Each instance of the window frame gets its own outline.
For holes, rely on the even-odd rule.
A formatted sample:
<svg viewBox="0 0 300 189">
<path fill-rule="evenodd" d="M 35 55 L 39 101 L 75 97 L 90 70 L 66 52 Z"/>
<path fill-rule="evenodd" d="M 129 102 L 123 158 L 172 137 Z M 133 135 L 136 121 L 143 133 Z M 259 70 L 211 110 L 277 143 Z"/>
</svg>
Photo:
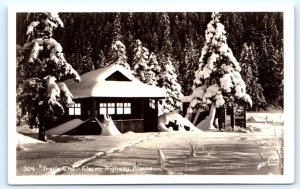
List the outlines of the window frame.
<svg viewBox="0 0 300 189">
<path fill-rule="evenodd" d="M 81 107 L 82 109 L 81 103 L 77 102 L 74 102 L 72 106 L 68 108 L 68 115 L 71 116 L 81 116 L 82 114 Z"/>
<path fill-rule="evenodd" d="M 124 101 L 123 106 L 123 114 L 126 115 L 131 115 L 132 111 L 131 112 L 132 108 L 132 104 L 130 102 L 126 102 L 126 104 Z M 129 109 L 129 113 L 128 111 Z"/>
<path fill-rule="evenodd" d="M 99 105 L 99 115 L 104 115 L 104 108 L 107 115 L 115 115 L 119 116 L 126 115 L 132 115 L 132 102 L 100 102 Z"/>
<path fill-rule="evenodd" d="M 104 111 L 105 111 L 106 115 L 107 113 L 107 103 L 99 103 L 99 114 L 101 115 L 105 115 L 100 112 Z M 101 110 L 102 108 L 102 111 Z"/>
</svg>

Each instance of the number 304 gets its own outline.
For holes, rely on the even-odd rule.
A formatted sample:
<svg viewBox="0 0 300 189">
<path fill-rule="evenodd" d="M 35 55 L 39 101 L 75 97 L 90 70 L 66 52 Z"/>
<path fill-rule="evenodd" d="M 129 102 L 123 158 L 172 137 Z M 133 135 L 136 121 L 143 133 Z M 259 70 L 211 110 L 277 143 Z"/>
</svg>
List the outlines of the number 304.
<svg viewBox="0 0 300 189">
<path fill-rule="evenodd" d="M 35 171 L 35 167 L 33 166 L 24 166 L 23 169 L 23 171 L 28 172 L 30 172 Z"/>
</svg>

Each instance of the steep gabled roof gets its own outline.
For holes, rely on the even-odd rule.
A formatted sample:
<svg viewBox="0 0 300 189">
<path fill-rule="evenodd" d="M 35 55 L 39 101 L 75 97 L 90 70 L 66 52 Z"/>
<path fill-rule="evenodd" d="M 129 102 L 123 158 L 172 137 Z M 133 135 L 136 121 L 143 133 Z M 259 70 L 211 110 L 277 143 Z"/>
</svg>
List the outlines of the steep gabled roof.
<svg viewBox="0 0 300 189">
<path fill-rule="evenodd" d="M 65 82 L 73 96 L 73 98 L 100 97 L 105 97 L 138 98 L 164 98 L 166 94 L 164 90 L 155 86 L 148 85 L 141 82 L 132 75 L 131 71 L 120 65 L 112 65 L 105 68 L 95 70 L 81 75 L 81 82 L 76 82 L 70 79 L 65 81 Z M 117 77 L 111 77 L 115 75 Z"/>
</svg>

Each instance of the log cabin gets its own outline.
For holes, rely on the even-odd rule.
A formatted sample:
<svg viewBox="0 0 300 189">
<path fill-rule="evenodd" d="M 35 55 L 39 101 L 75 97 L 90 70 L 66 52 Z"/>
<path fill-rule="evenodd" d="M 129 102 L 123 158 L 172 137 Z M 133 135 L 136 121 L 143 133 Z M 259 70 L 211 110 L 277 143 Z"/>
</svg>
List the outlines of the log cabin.
<svg viewBox="0 0 300 189">
<path fill-rule="evenodd" d="M 131 71 L 120 65 L 112 65 L 107 67 L 89 72 L 81 75 L 81 82 L 76 82 L 73 80 L 66 80 L 65 82 L 73 96 L 74 105 L 72 107 L 66 108 L 66 114 L 63 119 L 65 122 L 45 132 L 48 134 L 76 134 L 80 135 L 89 134 L 101 134 L 101 129 L 97 122 L 102 119 L 104 114 L 110 115 L 120 132 L 123 133 L 130 131 L 137 132 L 153 132 L 157 131 L 158 105 L 158 100 L 165 98 L 166 94 L 164 90 L 155 86 L 144 84 L 132 75 Z"/>
</svg>

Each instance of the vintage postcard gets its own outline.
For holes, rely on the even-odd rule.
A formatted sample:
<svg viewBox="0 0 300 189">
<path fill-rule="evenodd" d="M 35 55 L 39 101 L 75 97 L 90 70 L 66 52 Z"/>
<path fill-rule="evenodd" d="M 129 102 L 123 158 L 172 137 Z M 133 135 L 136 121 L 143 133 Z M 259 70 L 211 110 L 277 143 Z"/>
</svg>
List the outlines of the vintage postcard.
<svg viewBox="0 0 300 189">
<path fill-rule="evenodd" d="M 8 178 L 10 184 L 193 184 L 247 183 L 252 184 L 282 184 L 294 182 L 294 44 L 294 21 L 293 6 L 287 4 L 263 5 L 225 5 L 175 4 L 171 6 L 149 4 L 149 6 L 125 5 L 110 6 L 98 4 L 91 6 L 8 6 L 8 105 Z"/>
</svg>

